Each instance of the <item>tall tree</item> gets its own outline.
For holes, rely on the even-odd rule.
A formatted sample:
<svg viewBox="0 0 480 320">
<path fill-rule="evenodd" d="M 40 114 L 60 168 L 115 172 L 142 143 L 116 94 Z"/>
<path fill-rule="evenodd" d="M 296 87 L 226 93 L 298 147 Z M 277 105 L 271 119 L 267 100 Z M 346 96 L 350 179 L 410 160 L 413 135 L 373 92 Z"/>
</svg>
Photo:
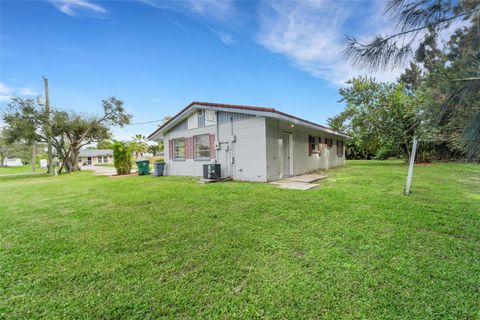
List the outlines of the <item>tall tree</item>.
<svg viewBox="0 0 480 320">
<path fill-rule="evenodd" d="M 411 100 L 415 99 L 406 93 L 405 87 L 401 84 L 378 83 L 369 78 L 359 77 L 349 81 L 350 86 L 339 90 L 346 105 L 345 111 L 332 118 L 328 119 L 328 124 L 333 128 L 344 132 L 355 138 L 347 143 L 347 155 L 351 158 L 369 158 L 373 157 L 382 158 L 390 156 L 401 156 L 407 159 L 409 155 L 410 140 L 417 124 L 414 109 L 416 104 Z"/>
<path fill-rule="evenodd" d="M 48 120 L 52 130 L 52 144 L 55 149 L 56 156 L 60 159 L 61 163 L 59 168 L 59 172 L 65 171 L 70 172 L 79 170 L 78 161 L 79 149 L 86 145 L 99 140 L 110 138 L 109 126 L 121 126 L 130 123 L 131 115 L 126 113 L 122 101 L 112 97 L 102 101 L 103 109 L 103 114 L 96 116 L 89 116 L 58 110 L 52 110 L 50 119 L 46 119 L 43 109 L 40 108 L 34 104 L 33 100 L 28 99 L 14 98 L 2 115 L 9 128 L 8 133 L 10 141 L 28 140 L 31 139 L 40 142 L 46 142 L 46 136 L 43 130 Z"/>
<path fill-rule="evenodd" d="M 480 89 L 480 1 L 476 0 L 457 1 L 453 0 L 434 0 L 430 1 L 422 0 L 409 1 L 401 0 L 389 0 L 386 4 L 385 13 L 396 27 L 395 32 L 389 35 L 378 35 L 372 42 L 363 44 L 353 37 L 349 38 L 345 53 L 352 63 L 357 66 L 383 70 L 400 66 L 413 56 L 413 51 L 419 39 L 423 38 L 416 53 L 416 58 L 430 74 L 431 79 L 430 85 L 437 91 L 435 99 L 431 99 L 432 104 L 425 110 L 439 122 L 445 122 L 450 120 L 445 115 L 457 113 L 459 107 L 464 110 L 460 113 L 464 115 L 469 114 L 468 119 L 463 125 L 459 146 L 466 155 L 471 158 L 480 158 L 480 112 L 478 108 L 478 96 Z M 455 22 L 464 20 L 469 26 L 463 31 L 463 36 L 455 35 L 451 40 L 462 44 L 450 52 L 443 52 L 436 46 L 439 40 L 440 35 Z M 450 64 L 457 54 L 461 54 L 462 67 L 443 64 L 442 53 Z M 458 123 L 451 126 L 457 127 Z"/>
<path fill-rule="evenodd" d="M 108 149 L 112 150 L 113 148 L 113 141 L 108 139 L 103 139 L 98 142 L 97 143 L 97 149 Z"/>
<path fill-rule="evenodd" d="M 139 155 L 144 153 L 146 152 L 148 148 L 147 139 L 144 135 L 140 134 L 136 134 L 133 138 L 132 136 L 133 141 L 131 142 L 130 146 L 132 150 L 135 154 L 135 156 L 138 160 Z"/>
</svg>

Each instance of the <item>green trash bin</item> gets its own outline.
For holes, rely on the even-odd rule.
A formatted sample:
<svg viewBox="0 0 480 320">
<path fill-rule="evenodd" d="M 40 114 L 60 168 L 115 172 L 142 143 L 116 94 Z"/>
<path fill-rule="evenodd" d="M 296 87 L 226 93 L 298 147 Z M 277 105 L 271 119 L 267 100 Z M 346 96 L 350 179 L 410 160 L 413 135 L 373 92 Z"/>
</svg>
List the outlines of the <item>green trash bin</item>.
<svg viewBox="0 0 480 320">
<path fill-rule="evenodd" d="M 139 175 L 146 175 L 150 174 L 149 164 L 149 160 L 138 160 L 140 161 L 136 161 L 137 166 Z"/>
</svg>

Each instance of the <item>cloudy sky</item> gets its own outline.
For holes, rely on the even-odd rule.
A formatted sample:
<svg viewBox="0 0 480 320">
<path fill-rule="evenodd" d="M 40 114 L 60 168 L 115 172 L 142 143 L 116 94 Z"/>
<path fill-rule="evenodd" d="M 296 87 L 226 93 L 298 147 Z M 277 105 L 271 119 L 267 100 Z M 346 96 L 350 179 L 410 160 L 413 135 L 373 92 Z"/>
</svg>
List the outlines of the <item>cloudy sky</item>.
<svg viewBox="0 0 480 320">
<path fill-rule="evenodd" d="M 327 118 L 340 112 L 344 106 L 339 101 L 338 89 L 347 79 L 366 72 L 354 69 L 343 59 L 342 52 L 346 35 L 352 35 L 365 40 L 376 34 L 388 32 L 387 18 L 382 16 L 383 0 L 357 1 L 227 1 L 207 0 L 173 1 L 148 0 L 114 1 L 79 0 L 0 1 L 0 107 L 5 105 L 12 95 L 34 97 L 43 91 L 42 75 L 49 77 L 51 101 L 55 107 L 87 113 L 100 112 L 102 99 L 112 96 L 122 99 L 137 123 L 161 119 L 166 115 L 173 115 L 192 100 L 269 106 L 323 124 Z M 113 130 L 117 138 L 126 139 L 137 133 L 148 134 L 157 126 L 153 123 Z M 381 80 L 394 80 L 401 71 L 396 70 L 377 74 L 369 74 Z"/>
</svg>

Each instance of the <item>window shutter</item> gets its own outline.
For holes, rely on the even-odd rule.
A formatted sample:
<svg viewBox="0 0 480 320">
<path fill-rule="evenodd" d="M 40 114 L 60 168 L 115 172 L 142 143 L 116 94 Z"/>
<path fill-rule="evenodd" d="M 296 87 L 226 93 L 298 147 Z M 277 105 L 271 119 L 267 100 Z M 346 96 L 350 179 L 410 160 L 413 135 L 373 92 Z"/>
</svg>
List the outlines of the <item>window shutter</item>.
<svg viewBox="0 0 480 320">
<path fill-rule="evenodd" d="M 214 159 L 216 158 L 215 141 L 215 134 L 210 134 L 209 137 L 209 141 L 210 155 L 210 159 Z"/>
<path fill-rule="evenodd" d="M 194 149 L 193 137 L 187 137 L 185 143 L 185 158 L 188 159 L 193 159 L 194 152 L 193 148 Z"/>
<path fill-rule="evenodd" d="M 173 159 L 173 140 L 168 140 L 169 152 L 169 158 L 170 160 Z"/>
<path fill-rule="evenodd" d="M 312 138 L 309 134 L 308 137 L 308 155 L 311 156 L 312 154 L 311 139 Z"/>
</svg>

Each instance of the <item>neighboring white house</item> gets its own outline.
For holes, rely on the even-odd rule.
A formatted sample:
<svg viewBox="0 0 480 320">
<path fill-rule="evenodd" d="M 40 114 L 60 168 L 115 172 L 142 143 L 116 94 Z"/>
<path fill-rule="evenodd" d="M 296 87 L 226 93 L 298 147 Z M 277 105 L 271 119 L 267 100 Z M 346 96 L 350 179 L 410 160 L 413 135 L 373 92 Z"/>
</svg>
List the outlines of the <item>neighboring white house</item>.
<svg viewBox="0 0 480 320">
<path fill-rule="evenodd" d="M 163 140 L 165 144 L 166 175 L 203 176 L 203 164 L 214 163 L 221 164 L 221 177 L 230 177 L 236 180 L 251 181 L 274 181 L 287 176 L 303 174 L 321 169 L 339 166 L 345 164 L 344 143 L 349 136 L 306 120 L 269 108 L 201 102 L 192 102 L 148 137 L 150 140 L 157 141 Z"/>
<path fill-rule="evenodd" d="M 113 150 L 105 149 L 81 149 L 79 155 L 78 161 L 80 166 L 83 165 L 87 165 L 108 164 L 113 164 Z"/>
<path fill-rule="evenodd" d="M 6 166 L 10 167 L 17 166 L 22 166 L 23 164 L 20 158 L 16 158 L 15 157 L 11 158 L 7 158 L 3 160 L 3 162 L 2 166 Z"/>
</svg>

